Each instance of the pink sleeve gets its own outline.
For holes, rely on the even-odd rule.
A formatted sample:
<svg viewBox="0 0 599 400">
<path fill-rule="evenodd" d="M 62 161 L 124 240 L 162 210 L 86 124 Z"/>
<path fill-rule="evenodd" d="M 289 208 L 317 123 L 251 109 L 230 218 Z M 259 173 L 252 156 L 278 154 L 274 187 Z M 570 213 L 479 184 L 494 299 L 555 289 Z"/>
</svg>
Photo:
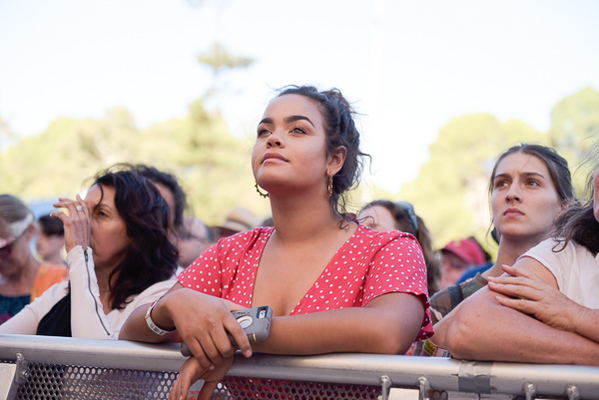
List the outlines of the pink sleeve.
<svg viewBox="0 0 599 400">
<path fill-rule="evenodd" d="M 222 284 L 221 280 L 222 272 L 222 267 L 219 256 L 220 248 L 219 244 L 215 244 L 207 250 L 187 268 L 179 274 L 178 279 L 183 286 L 198 291 L 218 297 L 222 297 Z"/>
<path fill-rule="evenodd" d="M 422 301 L 425 308 L 425 313 L 420 332 L 416 340 L 422 340 L 433 335 L 433 329 L 430 316 L 429 303 L 427 292 L 427 275 L 425 263 L 420 246 L 415 238 L 410 235 L 403 235 L 392 240 L 378 251 L 372 259 L 368 276 L 365 283 L 364 292 L 364 306 L 373 299 L 385 293 L 397 292 L 410 293 L 417 295 Z"/>
</svg>

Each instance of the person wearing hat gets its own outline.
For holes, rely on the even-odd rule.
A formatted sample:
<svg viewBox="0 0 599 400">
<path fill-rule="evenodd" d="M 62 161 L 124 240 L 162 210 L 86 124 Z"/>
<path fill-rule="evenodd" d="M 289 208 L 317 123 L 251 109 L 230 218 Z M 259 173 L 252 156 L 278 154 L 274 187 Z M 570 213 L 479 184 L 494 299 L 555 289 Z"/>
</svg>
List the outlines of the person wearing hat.
<svg viewBox="0 0 599 400">
<path fill-rule="evenodd" d="M 223 225 L 214 227 L 217 236 L 217 240 L 221 238 L 230 236 L 239 232 L 250 230 L 260 225 L 261 219 L 247 209 L 240 207 L 235 207 L 229 212 Z"/>
<path fill-rule="evenodd" d="M 473 237 L 470 237 L 462 240 L 457 240 L 449 242 L 446 246 L 441 249 L 443 262 L 442 267 L 442 277 L 440 287 L 443 289 L 456 283 L 462 274 L 469 269 L 486 263 L 490 261 L 490 257 Z"/>
</svg>

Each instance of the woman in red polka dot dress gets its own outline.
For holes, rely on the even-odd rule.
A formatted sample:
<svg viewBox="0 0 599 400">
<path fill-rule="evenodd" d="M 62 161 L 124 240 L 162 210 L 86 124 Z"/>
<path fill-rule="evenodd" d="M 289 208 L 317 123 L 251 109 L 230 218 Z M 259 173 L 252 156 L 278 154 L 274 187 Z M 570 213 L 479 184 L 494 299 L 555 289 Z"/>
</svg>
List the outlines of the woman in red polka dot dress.
<svg viewBox="0 0 599 400">
<path fill-rule="evenodd" d="M 312 87 L 286 87 L 268 106 L 258 126 L 256 142 L 252 154 L 252 166 L 258 191 L 270 200 L 274 226 L 257 228 L 224 238 L 205 252 L 179 276 L 179 282 L 159 301 L 138 308 L 123 327 L 119 338 L 155 342 L 165 341 L 167 332 L 175 329 L 194 355 L 183 366 L 171 397 L 179 399 L 198 378 L 207 381 L 199 396 L 207 400 L 232 363 L 235 350 L 226 334 L 230 332 L 244 355 L 248 357 L 255 351 L 274 354 L 302 355 L 338 352 L 357 352 L 391 354 L 403 354 L 415 340 L 422 340 L 432 335 L 427 290 L 425 263 L 419 245 L 413 236 L 399 231 L 378 232 L 357 223 L 352 215 L 344 212 L 343 194 L 359 180 L 362 153 L 359 148 L 359 136 L 350 106 L 337 89 L 321 92 Z M 273 310 L 273 319 L 267 341 L 250 345 L 243 330 L 232 315 L 231 311 L 268 304 Z"/>
</svg>

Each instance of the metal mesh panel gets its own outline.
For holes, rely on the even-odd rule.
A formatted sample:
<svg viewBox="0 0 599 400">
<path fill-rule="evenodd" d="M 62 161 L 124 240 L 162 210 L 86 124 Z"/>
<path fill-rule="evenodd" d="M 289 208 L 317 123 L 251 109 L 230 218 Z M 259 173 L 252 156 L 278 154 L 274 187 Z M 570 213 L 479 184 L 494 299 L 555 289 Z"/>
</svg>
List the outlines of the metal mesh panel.
<svg viewBox="0 0 599 400">
<path fill-rule="evenodd" d="M 256 399 L 289 400 L 296 400 L 313 399 L 317 400 L 340 399 L 353 399 L 376 400 L 380 392 L 380 387 L 376 386 L 369 386 L 312 382 L 283 380 L 260 378 L 251 378 L 228 376 L 222 380 L 212 399 L 233 399 L 237 400 Z"/>
<path fill-rule="evenodd" d="M 30 363 L 28 367 L 29 377 L 20 387 L 17 396 L 18 400 L 91 399 L 136 399 L 167 399 L 178 374 L 170 372 L 155 372 L 109 368 L 103 368 L 79 366 L 67 366 L 52 364 L 40 364 Z"/>
<path fill-rule="evenodd" d="M 17 395 L 17 400 L 54 400 L 81 399 L 136 400 L 167 399 L 178 374 L 174 372 L 159 372 L 124 369 L 51 364 L 29 363 L 27 380 L 20 385 Z M 257 399 L 288 400 L 354 400 L 376 400 L 381 393 L 381 387 L 336 383 L 327 383 L 261 378 L 226 376 L 216 389 L 212 397 L 213 400 L 253 400 Z M 431 400 L 449 400 L 447 392 L 431 390 L 429 394 Z M 198 392 L 191 391 L 190 398 L 195 398 Z"/>
<path fill-rule="evenodd" d="M 20 385 L 17 395 L 17 400 L 110 399 L 129 399 L 134 400 L 167 399 L 178 374 L 171 372 L 157 372 L 110 368 L 104 368 L 50 364 L 28 363 L 28 380 Z M 380 386 L 369 386 L 298 381 L 227 376 L 218 386 L 212 398 L 216 400 L 233 399 L 237 400 L 252 399 L 294 400 L 313 399 L 317 400 L 346 399 L 375 400 L 380 393 Z"/>
</svg>

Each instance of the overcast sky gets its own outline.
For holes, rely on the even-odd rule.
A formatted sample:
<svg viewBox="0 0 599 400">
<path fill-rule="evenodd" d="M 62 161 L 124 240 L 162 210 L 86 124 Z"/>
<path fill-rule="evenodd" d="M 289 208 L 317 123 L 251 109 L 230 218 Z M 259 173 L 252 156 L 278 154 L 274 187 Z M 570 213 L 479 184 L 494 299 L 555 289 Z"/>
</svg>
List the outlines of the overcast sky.
<svg viewBox="0 0 599 400">
<path fill-rule="evenodd" d="M 128 108 L 140 129 L 164 120 L 186 116 L 188 104 L 205 93 L 212 79 L 208 69 L 197 62 L 197 56 L 219 40 L 231 53 L 252 57 L 257 61 L 244 71 L 223 73 L 220 104 L 234 134 L 241 136 L 254 135 L 255 126 L 274 90 L 287 84 L 314 84 L 321 88 L 338 87 L 361 113 L 360 122 L 364 137 L 364 150 L 373 156 L 372 174 L 365 177 L 393 192 L 417 176 L 420 165 L 428 159 L 428 146 L 436 139 L 439 129 L 455 116 L 486 111 L 503 121 L 515 117 L 544 132 L 549 128 L 549 112 L 560 100 L 590 85 L 599 91 L 599 2 L 590 0 L 445 1 L 271 0 L 186 1 L 182 0 L 0 0 L 0 115 L 18 135 L 38 135 L 58 116 L 101 118 L 108 109 L 121 105 Z"/>
</svg>

